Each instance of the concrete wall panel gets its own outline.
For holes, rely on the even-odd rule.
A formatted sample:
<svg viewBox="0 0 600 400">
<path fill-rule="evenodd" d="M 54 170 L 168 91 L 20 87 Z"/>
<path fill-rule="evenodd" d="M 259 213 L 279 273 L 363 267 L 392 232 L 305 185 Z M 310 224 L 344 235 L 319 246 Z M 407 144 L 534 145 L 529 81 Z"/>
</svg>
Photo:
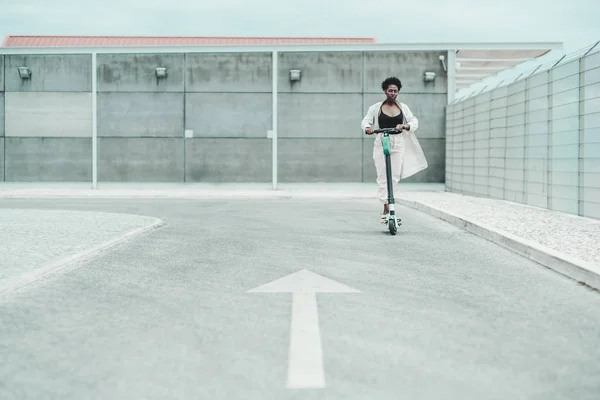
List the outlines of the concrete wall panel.
<svg viewBox="0 0 600 400">
<path fill-rule="evenodd" d="M 400 181 L 400 183 L 413 182 L 430 182 L 443 183 L 445 180 L 445 148 L 446 144 L 444 139 L 440 138 L 432 138 L 430 139 L 420 139 L 419 142 L 422 148 L 428 163 L 428 168 L 406 179 Z M 363 182 L 376 182 L 376 171 L 373 159 L 373 137 L 363 139 Z"/>
<path fill-rule="evenodd" d="M 4 63 L 4 55 L 0 55 L 0 92 L 6 91 L 5 90 L 5 81 L 4 76 L 5 72 Z"/>
<path fill-rule="evenodd" d="M 91 119 L 92 115 L 91 104 L 91 93 L 9 92 L 5 92 L 5 136 L 64 137 L 91 137 L 92 128 Z"/>
<path fill-rule="evenodd" d="M 5 138 L 0 138 L 0 181 L 4 181 L 5 180 L 4 176 L 5 164 L 5 150 L 4 152 L 5 146 Z"/>
<path fill-rule="evenodd" d="M 419 121 L 419 129 L 416 131 L 419 138 L 444 138 L 446 134 L 445 125 L 445 107 L 447 99 L 445 94 L 406 94 L 400 93 L 399 100 L 407 105 L 413 114 Z M 356 122 L 360 130 L 360 122 L 366 113 L 369 107 L 377 102 L 385 100 L 385 96 L 383 94 L 369 94 L 365 95 L 365 102 L 364 111 L 361 119 Z"/>
<path fill-rule="evenodd" d="M 266 138 L 272 120 L 271 87 L 271 52 L 260 54 L 126 54 L 98 55 L 98 87 L 99 181 L 159 181 L 268 182 L 271 178 L 271 140 Z M 284 182 L 361 182 L 365 174 L 373 173 L 372 158 L 372 137 L 367 138 L 360 129 L 360 122 L 369 105 L 384 98 L 380 85 L 382 80 L 391 75 L 397 76 L 405 83 L 400 97 L 420 119 L 418 135 L 431 167 L 410 179 L 443 181 L 445 148 L 445 76 L 437 52 L 378 53 L 335 53 L 281 53 L 279 60 L 279 181 Z M 88 55 L 87 73 L 51 93 L 14 93 L 18 91 L 33 91 L 40 82 L 33 80 L 26 89 L 20 79 L 12 81 L 19 87 L 5 95 L 7 136 L 78 136 L 87 138 L 91 137 L 91 93 L 63 93 L 87 80 L 91 89 L 90 59 Z M 73 58 L 39 56 L 37 69 L 51 62 L 73 62 Z M 43 71 L 49 82 L 61 82 L 60 67 Z M 289 80 L 289 71 L 292 67 L 302 70 L 302 81 L 292 84 Z M 422 79 L 424 71 L 437 72 L 436 83 L 424 83 Z M 154 69 L 160 66 L 167 67 L 168 78 L 157 80 Z M 186 129 L 193 130 L 194 139 L 183 138 Z M 64 73 L 64 77 L 80 76 L 72 69 Z M 90 148 L 85 150 L 91 174 Z M 470 116 L 470 130 L 475 128 L 475 116 Z M 70 163 L 63 156 L 61 170 Z M 367 86 L 367 94 L 362 94 L 363 83 Z M 39 90 L 48 91 L 47 82 Z M 52 167 L 58 172 L 59 163 Z M 459 126 L 463 122 L 451 120 Z M 363 64 L 366 70 L 363 81 Z"/>
<path fill-rule="evenodd" d="M 278 120 L 279 124 L 278 131 L 279 137 L 286 138 L 361 138 L 360 122 L 363 117 L 362 112 L 362 96 L 358 94 L 291 94 L 281 93 L 279 97 Z"/>
<path fill-rule="evenodd" d="M 116 91 L 125 92 L 182 92 L 184 88 L 184 54 L 98 54 L 97 58 L 98 70 L 98 92 L 105 92 Z M 156 67 L 167 67 L 167 77 L 158 79 L 155 74 Z"/>
<path fill-rule="evenodd" d="M 334 93 L 345 92 L 358 93 L 362 92 L 362 53 L 334 53 L 314 52 L 312 53 L 283 53 L 279 55 L 278 68 L 278 91 L 283 92 L 319 92 Z M 289 78 L 289 72 L 292 68 L 301 70 L 301 77 L 300 81 L 291 82 Z"/>
<path fill-rule="evenodd" d="M 447 52 L 442 51 L 435 52 L 365 52 L 365 91 L 375 93 L 383 93 L 381 86 L 382 81 L 391 76 L 395 76 L 401 80 L 403 88 L 402 92 L 433 93 L 447 93 L 447 76 L 439 59 L 439 55 L 445 55 L 447 60 Z M 436 77 L 434 82 L 423 82 L 423 76 L 426 71 L 435 73 Z"/>
<path fill-rule="evenodd" d="M 30 182 L 43 181 L 66 182 L 77 182 L 92 181 L 92 151 L 91 138 L 16 138 L 6 137 L 5 142 L 5 180 L 9 182 L 13 181 Z"/>
<path fill-rule="evenodd" d="M 270 182 L 272 177 L 272 143 L 270 139 L 201 138 L 203 139 L 187 139 L 185 149 L 185 181 L 190 182 Z"/>
<path fill-rule="evenodd" d="M 98 181 L 115 182 L 125 182 L 129 181 L 140 182 L 183 182 L 184 170 L 184 139 L 174 138 L 98 138 Z"/>
<path fill-rule="evenodd" d="M 230 92 L 234 93 L 253 92 L 272 92 L 272 77 L 271 73 L 272 61 L 271 53 L 244 53 L 239 54 L 187 54 L 186 59 L 186 92 Z"/>
<path fill-rule="evenodd" d="M 362 174 L 362 154 L 362 139 L 297 139 L 285 138 L 278 140 L 279 149 L 278 164 L 279 181 L 283 183 L 304 182 L 360 182 Z"/>
<path fill-rule="evenodd" d="M 91 55 L 78 54 L 70 55 L 5 55 L 5 85 L 6 91 L 25 92 L 91 92 L 92 79 L 91 70 Z M 18 73 L 18 67 L 25 66 L 31 70 L 31 79 L 21 79 Z"/>
<path fill-rule="evenodd" d="M 2 92 L 0 92 L 0 137 L 6 136 L 5 135 L 5 94 Z"/>
<path fill-rule="evenodd" d="M 267 138 L 267 130 L 272 129 L 272 99 L 270 94 L 256 93 L 241 93 L 237 94 L 223 93 L 187 93 L 186 97 L 185 110 L 185 129 L 192 130 L 194 137 L 213 137 L 217 136 L 232 137 L 250 137 Z"/>
<path fill-rule="evenodd" d="M 183 137 L 184 133 L 183 123 L 184 117 L 184 93 L 119 93 L 115 92 L 107 93 L 98 93 L 98 136 L 145 137 Z"/>
</svg>

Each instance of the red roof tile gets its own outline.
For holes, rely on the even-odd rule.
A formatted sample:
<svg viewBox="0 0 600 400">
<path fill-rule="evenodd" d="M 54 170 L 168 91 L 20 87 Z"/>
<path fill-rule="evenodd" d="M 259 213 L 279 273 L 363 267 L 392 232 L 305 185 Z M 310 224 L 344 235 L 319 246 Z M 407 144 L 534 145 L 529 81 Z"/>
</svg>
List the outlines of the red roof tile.
<svg viewBox="0 0 600 400">
<path fill-rule="evenodd" d="M 161 36 L 32 36 L 10 35 L 5 38 L 1 47 L 83 47 L 106 46 L 181 46 L 214 45 L 218 46 L 231 45 L 274 45 L 297 44 L 368 44 L 376 42 L 375 38 L 318 37 L 205 37 L 183 36 L 179 37 Z"/>
</svg>

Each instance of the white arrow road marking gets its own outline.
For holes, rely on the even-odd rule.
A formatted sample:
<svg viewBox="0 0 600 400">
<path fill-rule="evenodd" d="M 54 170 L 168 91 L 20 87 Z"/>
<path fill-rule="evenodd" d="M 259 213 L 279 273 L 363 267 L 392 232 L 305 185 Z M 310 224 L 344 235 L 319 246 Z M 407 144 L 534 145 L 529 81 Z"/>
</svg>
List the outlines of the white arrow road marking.
<svg viewBox="0 0 600 400">
<path fill-rule="evenodd" d="M 248 291 L 255 293 L 293 293 L 291 331 L 288 366 L 287 388 L 325 388 L 325 380 L 316 293 L 359 293 L 360 291 L 306 270 L 302 270 Z"/>
</svg>

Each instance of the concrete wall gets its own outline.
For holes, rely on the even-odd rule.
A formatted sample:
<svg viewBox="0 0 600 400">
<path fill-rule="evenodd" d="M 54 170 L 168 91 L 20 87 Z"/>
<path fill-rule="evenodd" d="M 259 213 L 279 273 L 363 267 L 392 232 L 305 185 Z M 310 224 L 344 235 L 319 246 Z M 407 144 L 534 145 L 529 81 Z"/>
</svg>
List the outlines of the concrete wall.
<svg viewBox="0 0 600 400">
<path fill-rule="evenodd" d="M 446 186 L 449 191 L 503 199 L 594 218 L 600 217 L 600 53 L 596 51 L 583 58 L 562 63 L 552 69 L 449 106 L 447 110 L 447 155 Z"/>
<path fill-rule="evenodd" d="M 91 56 L 83 55 L 4 55 L 4 62 L 4 151 L 4 177 L 6 181 L 91 181 L 91 134 L 92 130 L 91 89 Z M 31 79 L 20 79 L 17 68 L 21 66 L 27 66 L 31 71 Z"/>
<path fill-rule="evenodd" d="M 4 158 L 5 140 L 4 138 L 5 134 L 5 128 L 4 130 L 5 122 L 5 103 L 4 96 L 5 98 L 4 89 L 4 56 L 0 54 L 0 181 L 4 181 L 4 166 L 5 162 Z"/>
<path fill-rule="evenodd" d="M 241 54 L 101 54 L 97 56 L 98 182 L 271 182 L 272 142 L 266 135 L 272 124 L 272 56 L 270 52 Z M 279 53 L 278 94 L 279 147 L 278 152 L 278 182 L 375 182 L 375 170 L 372 158 L 373 140 L 360 130 L 360 122 L 370 104 L 383 99 L 381 81 L 392 74 L 404 82 L 400 97 L 421 121 L 417 134 L 431 166 L 407 181 L 444 182 L 446 78 L 438 57 L 442 52 L 358 52 L 353 53 Z M 6 55 L 3 60 L 0 99 L 0 134 L 5 135 L 2 145 L 6 155 L 1 163 L 6 181 L 91 181 L 92 84 L 91 55 Z M 33 73 L 30 80 L 21 80 L 16 69 L 27 65 Z M 301 69 L 302 81 L 289 82 L 289 69 Z M 423 83 L 424 71 L 434 71 L 438 75 L 434 83 Z M 168 76 L 162 79 L 155 77 L 155 67 L 166 67 Z"/>
</svg>

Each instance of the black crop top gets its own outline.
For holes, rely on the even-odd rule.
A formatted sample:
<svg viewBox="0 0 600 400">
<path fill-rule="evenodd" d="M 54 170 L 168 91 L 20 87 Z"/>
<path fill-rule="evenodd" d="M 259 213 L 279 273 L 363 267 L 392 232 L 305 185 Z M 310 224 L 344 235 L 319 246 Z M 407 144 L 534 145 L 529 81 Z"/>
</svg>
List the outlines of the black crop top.
<svg viewBox="0 0 600 400">
<path fill-rule="evenodd" d="M 393 128 L 397 126 L 399 124 L 403 124 L 403 115 L 401 110 L 400 114 L 394 117 L 391 117 L 386 114 L 381 110 L 380 114 L 378 118 L 379 127 L 382 128 Z"/>
</svg>

